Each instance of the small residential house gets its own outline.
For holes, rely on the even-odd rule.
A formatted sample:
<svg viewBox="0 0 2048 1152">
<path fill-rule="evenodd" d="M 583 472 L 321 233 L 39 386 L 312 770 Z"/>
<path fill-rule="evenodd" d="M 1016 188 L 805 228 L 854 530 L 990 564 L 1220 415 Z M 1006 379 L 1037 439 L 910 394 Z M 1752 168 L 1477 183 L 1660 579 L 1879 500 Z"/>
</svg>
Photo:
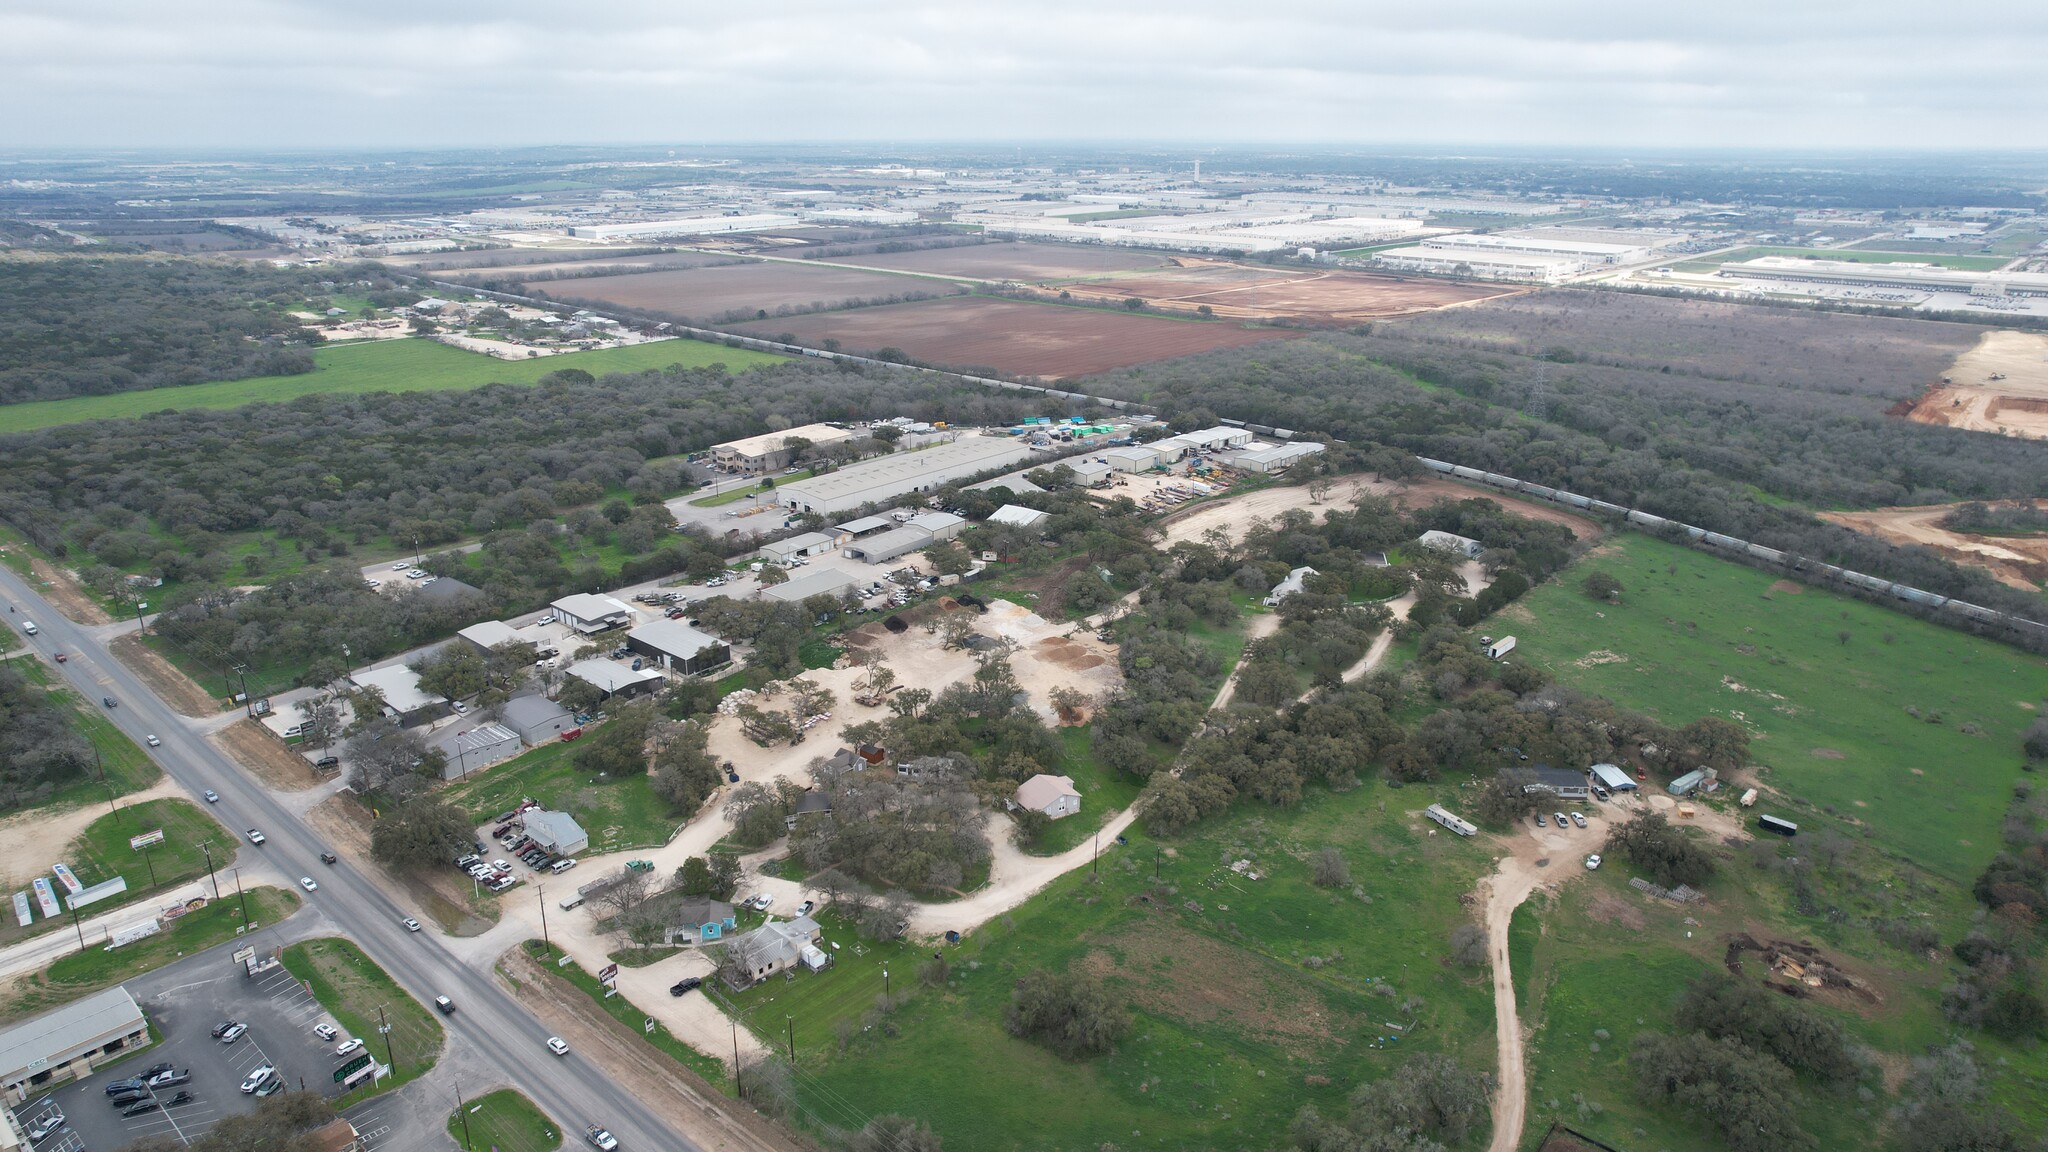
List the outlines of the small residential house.
<svg viewBox="0 0 2048 1152">
<path fill-rule="evenodd" d="M 686 938 L 702 943 L 716 942 L 736 929 L 734 906 L 728 903 L 701 897 L 685 899 L 678 905 L 675 937 L 680 940 Z"/>
<path fill-rule="evenodd" d="M 786 827 L 793 831 L 801 818 L 807 815 L 828 815 L 833 811 L 829 793 L 814 790 L 805 792 L 798 797 L 790 812 L 785 819 Z"/>
<path fill-rule="evenodd" d="M 817 922 L 806 915 L 787 921 L 771 921 L 753 930 L 726 940 L 726 954 L 730 963 L 724 967 L 728 980 L 738 990 L 800 963 L 814 971 L 822 969 L 830 962 L 817 944 L 823 934 Z"/>
<path fill-rule="evenodd" d="M 556 856 L 573 856 L 589 847 L 588 835 L 571 815 L 562 811 L 529 810 L 523 817 L 524 832 L 541 847 Z"/>
<path fill-rule="evenodd" d="M 1275 607 L 1290 596 L 1304 590 L 1306 577 L 1319 574 L 1313 567 L 1303 566 L 1292 570 L 1287 577 L 1273 588 L 1262 602 L 1269 607 Z"/>
<path fill-rule="evenodd" d="M 1585 800 L 1589 795 L 1589 787 L 1586 776 L 1579 771 L 1557 768 L 1541 763 L 1530 766 L 1519 766 L 1506 770 L 1514 773 L 1522 782 L 1522 790 L 1526 795 L 1545 794 L 1560 800 Z"/>
<path fill-rule="evenodd" d="M 1042 812 L 1054 820 L 1078 813 L 1081 806 L 1081 795 L 1070 777 L 1036 774 L 1019 785 L 1012 801 L 1018 809 Z"/>
</svg>

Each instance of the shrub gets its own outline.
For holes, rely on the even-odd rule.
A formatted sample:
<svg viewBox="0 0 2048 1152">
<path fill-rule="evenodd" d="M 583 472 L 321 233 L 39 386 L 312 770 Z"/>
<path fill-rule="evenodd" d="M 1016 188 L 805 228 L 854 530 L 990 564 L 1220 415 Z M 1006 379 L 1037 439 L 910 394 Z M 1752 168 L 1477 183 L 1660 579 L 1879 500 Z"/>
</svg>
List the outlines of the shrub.
<svg viewBox="0 0 2048 1152">
<path fill-rule="evenodd" d="M 1113 1002 L 1105 988 L 1092 978 L 1073 972 L 1058 973 L 1040 970 L 1019 979 L 1005 1012 L 1005 1027 L 1012 1035 L 1039 1043 L 1066 1059 L 1074 1059 L 1110 1051 L 1132 1025 L 1129 1016 Z"/>
</svg>

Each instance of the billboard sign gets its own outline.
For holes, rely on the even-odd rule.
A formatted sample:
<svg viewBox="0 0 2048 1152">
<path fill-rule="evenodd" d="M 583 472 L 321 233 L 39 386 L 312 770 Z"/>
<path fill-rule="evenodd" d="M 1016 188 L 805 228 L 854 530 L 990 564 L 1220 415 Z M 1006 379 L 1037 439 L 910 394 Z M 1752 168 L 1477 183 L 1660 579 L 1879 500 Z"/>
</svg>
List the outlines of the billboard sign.
<svg viewBox="0 0 2048 1152">
<path fill-rule="evenodd" d="M 346 1082 L 357 1073 L 364 1071 L 372 1063 L 372 1057 L 368 1052 L 364 1051 L 337 1067 L 333 1075 L 333 1082 L 338 1083 Z"/>
<path fill-rule="evenodd" d="M 159 828 L 130 838 L 129 842 L 132 850 L 139 850 L 146 847 L 164 842 L 165 838 L 163 830 Z"/>
<path fill-rule="evenodd" d="M 615 980 L 619 966 L 615 963 L 607 965 L 598 972 L 597 977 L 601 982 L 609 984 Z"/>
</svg>

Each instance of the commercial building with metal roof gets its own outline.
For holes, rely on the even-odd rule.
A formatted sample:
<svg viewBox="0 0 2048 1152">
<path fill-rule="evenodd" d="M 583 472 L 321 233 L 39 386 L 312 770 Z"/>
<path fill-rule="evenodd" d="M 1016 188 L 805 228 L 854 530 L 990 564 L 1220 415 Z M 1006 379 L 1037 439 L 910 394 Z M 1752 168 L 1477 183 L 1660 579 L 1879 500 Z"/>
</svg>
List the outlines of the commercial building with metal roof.
<svg viewBox="0 0 2048 1152">
<path fill-rule="evenodd" d="M 19 1104 L 51 1081 L 87 1077 L 97 1065 L 148 1043 L 148 1024 L 139 1006 L 124 987 L 114 987 L 25 1021 L 0 1032 L 0 1084 L 4 1084 L 7 1103 Z"/>
<path fill-rule="evenodd" d="M 1033 527 L 1050 518 L 1051 513 L 1015 504 L 1005 504 L 987 517 L 987 523 L 991 524 L 1025 528 Z"/>
<path fill-rule="evenodd" d="M 841 596 L 856 585 L 854 578 L 835 570 L 826 570 L 813 573 L 764 589 L 761 594 L 764 599 L 789 603 L 800 602 L 814 596 Z"/>
<path fill-rule="evenodd" d="M 1149 445 L 1132 445 L 1107 449 L 1096 457 L 1117 472 L 1135 473 L 1152 469 L 1161 464 L 1161 454 Z"/>
<path fill-rule="evenodd" d="M 1590 770 L 1596 783 L 1612 791 L 1632 791 L 1638 788 L 1637 783 L 1625 769 L 1613 764 L 1601 763 L 1592 765 Z"/>
<path fill-rule="evenodd" d="M 847 533 L 835 531 L 831 532 L 807 532 L 784 539 L 763 544 L 757 552 L 762 559 L 785 565 L 792 560 L 827 554 L 851 537 Z"/>
<path fill-rule="evenodd" d="M 442 752 L 446 760 L 442 773 L 444 779 L 457 779 L 513 758 L 525 750 L 519 732 L 500 724 L 488 723 L 438 739 L 433 746 Z"/>
<path fill-rule="evenodd" d="M 850 430 L 819 423 L 759 435 L 715 445 L 711 449 L 714 461 L 720 467 L 740 472 L 757 473 L 784 468 L 790 463 L 793 454 L 786 441 L 793 438 L 804 440 L 815 446 L 850 438 L 853 434 Z"/>
<path fill-rule="evenodd" d="M 594 658 L 575 663 L 566 669 L 566 675 L 573 676 L 603 691 L 608 695 L 629 698 L 653 691 L 662 681 L 661 673 L 644 668 L 637 670 L 620 661 L 604 658 Z"/>
<path fill-rule="evenodd" d="M 469 626 L 458 631 L 457 635 L 466 640 L 482 651 L 487 653 L 501 643 L 517 642 L 522 639 L 516 630 L 500 621 L 488 620 Z"/>
<path fill-rule="evenodd" d="M 616 598 L 591 594 L 577 593 L 558 599 L 551 604 L 564 623 L 579 632 L 591 633 L 619 626 L 630 626 L 634 620 L 633 609 Z"/>
<path fill-rule="evenodd" d="M 850 465 L 827 474 L 782 485 L 773 491 L 776 501 L 799 512 L 828 515 L 894 500 L 913 493 L 928 492 L 988 470 L 1021 462 L 1032 455 L 1030 448 L 1010 440 L 968 434 L 945 444 L 910 452 L 902 452 Z"/>
<path fill-rule="evenodd" d="M 629 649 L 658 663 L 669 670 L 683 674 L 695 674 L 730 663 L 730 646 L 725 642 L 681 621 L 663 618 L 638 626 L 628 633 L 626 644 Z"/>
</svg>

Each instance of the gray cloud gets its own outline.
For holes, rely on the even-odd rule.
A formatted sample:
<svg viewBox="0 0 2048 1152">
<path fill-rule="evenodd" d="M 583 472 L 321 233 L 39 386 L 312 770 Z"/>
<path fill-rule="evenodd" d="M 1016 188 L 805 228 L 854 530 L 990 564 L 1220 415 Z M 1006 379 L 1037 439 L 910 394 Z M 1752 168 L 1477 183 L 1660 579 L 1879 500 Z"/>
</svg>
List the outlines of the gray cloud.
<svg viewBox="0 0 2048 1152">
<path fill-rule="evenodd" d="M 2048 6 L 2032 0 L 1982 2 L 1965 22 L 1902 0 L 1740 0 L 1710 5 L 1582 0 L 1162 2 L 801 0 L 740 10 L 700 3 L 495 1 L 491 6 L 362 0 L 338 6 L 283 0 L 190 0 L 186 3 L 29 0 L 0 10 L 0 146 L 450 146 L 570 143 L 882 140 L 1154 140 L 1197 143 L 1406 143 L 1839 148 L 2048 147 Z"/>
</svg>

